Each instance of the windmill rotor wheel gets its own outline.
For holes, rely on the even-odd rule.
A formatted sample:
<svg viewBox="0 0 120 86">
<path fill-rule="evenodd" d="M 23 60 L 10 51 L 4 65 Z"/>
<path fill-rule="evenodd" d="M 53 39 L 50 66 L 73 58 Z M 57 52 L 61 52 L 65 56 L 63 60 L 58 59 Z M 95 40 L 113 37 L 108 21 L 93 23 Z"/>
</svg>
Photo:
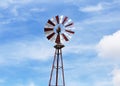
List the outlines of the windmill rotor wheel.
<svg viewBox="0 0 120 86">
<path fill-rule="evenodd" d="M 60 15 L 62 16 L 56 15 L 58 16 L 53 17 L 47 21 L 47 22 L 44 28 L 45 36 L 46 34 L 47 39 L 57 44 L 62 44 L 67 41 L 69 41 L 72 36 L 74 33 L 73 29 L 74 27 L 73 26 L 74 24 L 71 19 L 70 19 L 66 16 Z"/>
</svg>

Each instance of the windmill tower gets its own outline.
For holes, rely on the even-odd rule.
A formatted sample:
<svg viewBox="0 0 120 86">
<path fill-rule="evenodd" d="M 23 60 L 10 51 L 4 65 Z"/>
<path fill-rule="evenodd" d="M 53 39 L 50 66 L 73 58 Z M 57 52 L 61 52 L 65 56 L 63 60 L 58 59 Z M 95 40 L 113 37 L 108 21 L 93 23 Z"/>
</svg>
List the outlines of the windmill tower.
<svg viewBox="0 0 120 86">
<path fill-rule="evenodd" d="M 47 86 L 65 86 L 64 70 L 63 62 L 62 53 L 62 48 L 64 47 L 63 43 L 67 41 L 69 41 L 69 40 L 74 33 L 74 31 L 72 31 L 73 25 L 73 23 L 71 19 L 67 19 L 69 18 L 66 16 L 60 16 L 56 15 L 58 16 L 53 17 L 47 21 L 47 22 L 44 28 L 44 31 L 46 35 L 47 39 L 55 43 L 54 49 L 55 47 L 55 52 L 53 61 L 52 68 L 50 76 L 49 85 Z"/>
</svg>

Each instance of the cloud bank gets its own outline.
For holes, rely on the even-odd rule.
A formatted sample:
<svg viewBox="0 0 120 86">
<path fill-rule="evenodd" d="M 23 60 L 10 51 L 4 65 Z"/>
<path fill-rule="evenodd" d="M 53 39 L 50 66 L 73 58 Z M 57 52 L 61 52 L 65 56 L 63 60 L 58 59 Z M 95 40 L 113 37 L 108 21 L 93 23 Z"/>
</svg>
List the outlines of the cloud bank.
<svg viewBox="0 0 120 86">
<path fill-rule="evenodd" d="M 120 31 L 115 32 L 114 34 L 105 36 L 102 38 L 97 46 L 98 56 L 105 58 L 117 59 L 118 60 L 119 59 L 120 61 Z"/>
</svg>

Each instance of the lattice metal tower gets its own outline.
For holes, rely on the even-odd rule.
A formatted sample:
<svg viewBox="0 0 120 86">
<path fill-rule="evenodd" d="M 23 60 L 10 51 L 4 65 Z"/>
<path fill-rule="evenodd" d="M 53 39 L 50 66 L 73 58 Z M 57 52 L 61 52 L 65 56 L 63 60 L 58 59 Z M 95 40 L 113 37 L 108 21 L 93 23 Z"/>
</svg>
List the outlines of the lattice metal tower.
<svg viewBox="0 0 120 86">
<path fill-rule="evenodd" d="M 54 47 L 55 49 L 54 59 L 53 61 L 52 68 L 50 76 L 49 85 L 47 86 L 65 86 L 64 70 L 63 62 L 62 53 L 62 48 L 64 47 L 63 43 L 66 41 L 70 41 L 69 40 L 74 33 L 74 31 L 72 31 L 73 27 L 73 23 L 71 19 L 67 19 L 69 18 L 66 16 L 60 16 L 56 15 L 58 16 L 53 17 L 47 21 L 47 22 L 44 28 L 44 31 L 48 40 L 52 41 L 52 42 L 56 43 Z"/>
</svg>

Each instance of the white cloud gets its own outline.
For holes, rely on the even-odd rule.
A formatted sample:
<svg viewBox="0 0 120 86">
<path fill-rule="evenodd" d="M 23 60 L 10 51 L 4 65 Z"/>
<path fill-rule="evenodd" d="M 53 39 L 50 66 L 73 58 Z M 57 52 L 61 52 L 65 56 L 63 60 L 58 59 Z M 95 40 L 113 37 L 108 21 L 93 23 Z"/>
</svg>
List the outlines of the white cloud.
<svg viewBox="0 0 120 86">
<path fill-rule="evenodd" d="M 71 4 L 74 4 L 79 3 L 79 4 L 84 0 L 63 0 L 63 2 L 69 4 L 67 3 Z"/>
<path fill-rule="evenodd" d="M 41 41 L 37 40 L 32 40 L 34 41 L 21 41 L 10 43 L 5 44 L 1 45 L 0 46 L 0 59 L 2 59 L 2 61 L 0 61 L 1 64 L 5 63 L 3 62 L 16 61 L 14 62 L 19 61 L 23 61 L 27 59 L 41 60 L 43 61 L 48 59 L 53 55 L 54 49 L 54 47 L 53 49 L 51 45 L 51 47 L 46 43 L 48 42 L 44 43 L 46 42 L 42 40 Z"/>
<path fill-rule="evenodd" d="M 116 23 L 120 21 L 120 17 L 119 19 L 120 15 L 119 16 L 120 12 L 115 11 L 117 12 L 112 12 L 111 14 L 111 12 L 108 14 L 109 13 L 105 14 L 97 15 L 83 21 L 84 24 L 96 24 L 105 23 L 103 24 L 108 23 L 115 23 L 116 21 Z M 113 16 L 115 17 L 112 17 Z"/>
<path fill-rule="evenodd" d="M 71 82 L 67 82 L 66 85 L 69 86 L 83 86 L 85 85 L 80 85 L 82 84 L 78 81 L 72 80 L 68 80 Z"/>
<path fill-rule="evenodd" d="M 0 24 L 7 24 L 12 23 L 10 22 L 14 19 L 8 19 L 4 21 L 0 21 Z M 2 30 L 2 29 L 1 28 L 1 30 Z"/>
<path fill-rule="evenodd" d="M 14 86 L 36 86 L 34 82 L 33 81 L 29 81 L 31 82 L 28 82 L 25 84 L 18 83 Z"/>
<path fill-rule="evenodd" d="M 79 23 L 79 27 L 83 28 L 86 27 L 87 27 L 87 25 L 89 29 L 91 26 L 88 26 L 89 25 L 95 25 L 93 26 L 92 27 L 93 28 L 95 26 L 100 26 L 96 28 L 100 28 L 99 27 L 102 29 L 103 28 L 104 30 L 107 26 L 109 29 L 110 25 L 112 27 L 116 27 L 116 25 L 120 22 L 120 11 L 118 9 L 119 5 L 119 1 L 118 3 L 113 1 L 114 2 L 108 2 L 110 3 L 106 2 L 102 2 L 98 3 L 97 7 L 98 6 L 101 6 L 102 8 L 99 13 L 99 11 L 97 12 L 98 13 L 92 12 L 96 14 L 93 14 L 88 18 L 81 21 L 81 23 Z M 89 7 L 89 5 L 85 7 L 79 7 L 80 9 L 79 8 L 80 11 L 84 9 L 85 8 L 91 9 Z M 104 24 L 105 26 L 101 28 L 100 25 L 100 24 Z M 95 7 L 94 5 L 93 7 Z M 115 26 L 113 26 L 114 24 Z"/>
<path fill-rule="evenodd" d="M 87 12 L 94 12 L 101 11 L 103 8 L 104 7 L 100 4 L 99 4 L 95 6 L 89 6 L 81 8 L 80 7 L 80 11 Z"/>
<path fill-rule="evenodd" d="M 120 69 L 119 68 L 115 68 L 112 72 L 113 76 L 112 80 L 113 84 L 113 86 L 120 86 Z"/>
<path fill-rule="evenodd" d="M 113 8 L 118 7 L 120 3 L 120 1 L 116 0 L 114 0 L 110 2 L 103 1 L 105 2 L 100 2 L 96 5 L 87 5 L 86 7 L 82 7 L 79 5 L 77 5 L 81 8 L 79 10 L 83 12 L 101 12 L 105 10 L 107 10 Z"/>
<path fill-rule="evenodd" d="M 113 86 L 112 83 L 111 79 L 111 75 L 109 73 L 111 72 L 107 71 L 106 72 L 106 68 L 108 70 L 109 68 L 112 69 L 109 67 L 108 69 L 108 63 L 98 60 L 97 61 L 95 60 L 90 61 L 89 59 L 89 62 L 84 61 L 80 61 L 80 58 L 79 61 L 74 58 L 72 62 L 68 61 L 70 63 L 68 64 L 65 63 L 65 70 L 67 65 L 69 68 L 70 69 L 65 71 L 66 73 L 66 80 L 70 82 L 65 83 L 69 86 L 89 86 L 90 83 L 92 86 Z M 84 76 L 85 79 L 88 79 L 84 81 L 82 77 Z M 103 75 L 104 73 L 105 75 L 105 76 Z M 74 64 L 71 64 L 72 63 Z"/>
<path fill-rule="evenodd" d="M 95 81 L 94 86 L 113 86 L 111 81 L 109 80 L 106 80 L 102 81 Z"/>
<path fill-rule="evenodd" d="M 11 0 L 12 2 L 10 3 L 21 4 L 27 4 L 32 2 L 34 0 Z"/>
<path fill-rule="evenodd" d="M 95 45 L 87 45 L 79 44 L 75 45 L 77 44 L 71 44 L 73 45 L 69 45 L 68 48 L 66 45 L 66 49 L 65 47 L 64 52 L 68 54 L 69 53 L 81 54 L 82 53 L 86 51 L 93 50 L 95 49 Z M 75 51 L 72 51 L 73 50 Z"/>
<path fill-rule="evenodd" d="M 10 6 L 21 4 L 27 4 L 31 2 L 33 0 L 0 0 L 0 8 L 6 9 L 7 8 Z"/>
<path fill-rule="evenodd" d="M 41 8 L 33 8 L 29 11 L 34 12 L 43 12 L 47 10 L 44 8 L 39 9 Z"/>
<path fill-rule="evenodd" d="M 6 9 L 7 8 L 10 6 L 17 5 L 23 5 L 28 4 L 32 5 L 30 4 L 43 3 L 56 3 L 56 1 L 56 0 L 49 0 L 51 1 L 43 0 L 35 0 L 37 1 L 31 0 L 0 0 L 0 8 Z M 63 2 L 64 0 L 60 1 L 57 1 L 58 2 Z"/>
<path fill-rule="evenodd" d="M 11 1 L 12 0 L 0 0 L 0 8 L 5 8 L 3 9 L 8 8 L 9 4 Z"/>
<path fill-rule="evenodd" d="M 33 7 L 37 4 L 40 3 L 41 5 L 41 2 L 36 1 L 35 3 L 34 0 L 2 0 L 4 1 L 0 1 L 0 9 L 2 9 L 0 14 L 0 18 L 1 18 L 5 20 L 1 20 L 0 23 L 2 25 L 11 23 L 15 21 L 15 22 L 18 21 L 25 21 L 29 19 L 31 19 L 31 17 L 34 13 L 39 12 L 43 12 L 47 10 L 45 8 L 41 8 L 37 7 L 39 8 Z M 4 14 L 4 12 L 7 12 L 7 14 Z M 37 18 L 33 18 L 34 20 Z"/>
<path fill-rule="evenodd" d="M 18 16 L 17 6 L 13 7 L 13 9 L 11 9 L 11 13 L 15 16 Z"/>
<path fill-rule="evenodd" d="M 104 36 L 100 41 L 98 45 L 97 46 L 98 55 L 101 57 L 115 59 L 119 60 L 118 59 L 120 60 L 120 31 L 117 31 L 117 32 L 111 35 Z"/>
<path fill-rule="evenodd" d="M 104 61 L 106 57 L 107 58 L 106 60 L 111 63 L 111 66 L 113 66 L 117 65 L 117 67 L 115 67 L 112 71 L 112 75 L 110 71 L 109 76 L 112 76 L 110 77 L 109 77 L 107 81 L 103 82 L 99 82 L 95 84 L 97 85 L 94 86 L 119 86 L 120 84 L 120 69 L 118 68 L 120 59 L 120 52 L 119 54 L 120 50 L 120 31 L 118 31 L 116 32 L 111 35 L 107 35 L 103 37 L 100 41 L 97 46 L 98 56 L 104 58 Z M 106 62 L 103 63 L 106 64 Z"/>
</svg>

